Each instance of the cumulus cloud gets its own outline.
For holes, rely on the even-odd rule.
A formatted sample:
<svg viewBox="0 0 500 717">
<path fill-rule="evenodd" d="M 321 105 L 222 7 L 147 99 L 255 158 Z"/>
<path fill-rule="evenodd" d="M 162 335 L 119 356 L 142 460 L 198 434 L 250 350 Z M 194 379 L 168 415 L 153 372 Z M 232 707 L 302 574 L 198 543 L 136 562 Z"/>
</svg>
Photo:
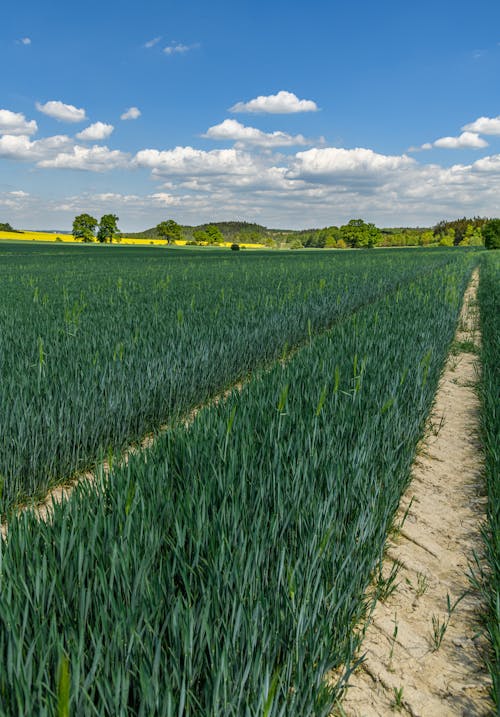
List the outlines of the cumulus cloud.
<svg viewBox="0 0 500 717">
<path fill-rule="evenodd" d="M 280 114 L 285 114 L 317 111 L 318 108 L 315 102 L 311 100 L 300 99 L 293 93 L 283 90 L 274 95 L 259 96 L 247 102 L 239 102 L 230 108 L 230 111 L 236 113 L 257 113 Z"/>
<path fill-rule="evenodd" d="M 28 160 L 37 161 L 44 159 L 72 146 L 72 141 L 67 135 L 57 135 L 33 141 L 26 135 L 4 135 L 0 137 L 0 157 L 7 159 L 18 160 Z"/>
<path fill-rule="evenodd" d="M 206 151 L 193 148 L 189 146 L 183 147 L 179 146 L 172 150 L 145 149 L 138 152 L 133 161 L 136 166 L 151 169 L 157 175 L 169 174 L 174 175 L 211 175 L 234 174 L 246 174 L 254 165 L 252 157 L 248 154 L 237 149 L 230 149 Z"/>
<path fill-rule="evenodd" d="M 265 147 L 278 147 L 304 145 L 309 145 L 314 142 L 308 140 L 301 134 L 293 136 L 287 133 L 280 131 L 275 131 L 271 133 L 266 133 L 254 127 L 245 126 L 236 120 L 230 119 L 226 119 L 222 123 L 210 127 L 203 136 L 210 139 L 235 141 L 240 143 Z"/>
<path fill-rule="evenodd" d="M 425 150 L 430 150 L 434 148 L 459 149 L 465 148 L 480 149 L 488 146 L 488 142 L 479 136 L 476 132 L 464 131 L 458 136 L 448 136 L 440 138 L 433 142 L 427 142 L 417 147 L 413 146 L 408 149 L 409 152 L 417 152 Z"/>
<path fill-rule="evenodd" d="M 27 37 L 22 37 L 24 38 L 20 38 L 19 43 L 25 46 L 31 45 L 31 38 Z"/>
<path fill-rule="evenodd" d="M 36 107 L 38 111 L 59 121 L 74 123 L 82 121 L 86 119 L 86 111 L 82 108 L 78 108 L 72 105 L 55 100 L 51 100 L 43 104 L 36 102 Z"/>
<path fill-rule="evenodd" d="M 153 193 L 150 197 L 153 201 L 161 205 L 168 206 L 175 206 L 180 204 L 180 198 L 168 193 L 164 192 L 159 192 L 157 193 Z"/>
<path fill-rule="evenodd" d="M 129 155 L 119 150 L 111 150 L 105 146 L 100 146 L 96 145 L 90 148 L 76 145 L 70 151 L 57 153 L 54 157 L 38 162 L 38 166 L 43 168 L 72 169 L 100 172 L 125 167 L 129 164 Z"/>
<path fill-rule="evenodd" d="M 133 216 L 143 216 L 143 222 L 150 220 L 150 212 L 168 206 L 177 206 L 182 203 L 182 197 L 169 194 L 165 192 L 150 193 L 145 195 L 133 194 L 124 194 L 116 192 L 104 192 L 100 193 L 84 192 L 79 195 L 66 197 L 62 202 L 58 201 L 56 205 L 58 210 L 62 210 L 66 212 L 77 213 L 81 211 L 89 211 L 97 214 L 113 209 L 121 214 L 129 211 Z"/>
<path fill-rule="evenodd" d="M 385 155 L 377 153 L 370 149 L 363 148 L 347 149 L 331 147 L 327 148 L 315 148 L 297 153 L 291 163 L 287 176 L 291 178 L 304 179 L 308 181 L 333 182 L 348 178 L 364 181 L 369 177 L 371 181 L 383 175 L 412 166 L 416 161 L 406 155 Z"/>
<path fill-rule="evenodd" d="M 144 47 L 149 49 L 153 47 L 158 44 L 161 40 L 162 39 L 161 36 L 159 36 L 147 41 L 144 45 Z"/>
<path fill-rule="evenodd" d="M 25 198 L 0 192 L 0 203 L 9 202 L 9 219 L 21 226 L 29 203 L 29 217 L 39 225 L 70 225 L 75 214 L 82 211 L 97 212 L 116 210 L 128 231 L 133 225 L 139 230 L 163 218 L 166 206 L 178 207 L 179 221 L 196 224 L 202 221 L 216 221 L 234 217 L 257 219 L 268 226 L 306 227 L 345 223 L 350 218 L 360 216 L 381 226 L 432 225 L 442 218 L 464 215 L 494 215 L 500 192 L 500 154 L 484 157 L 471 164 L 457 164 L 450 167 L 424 163 L 402 156 L 380 155 L 368 149 L 342 150 L 335 148 L 323 148 L 351 154 L 329 157 L 324 154 L 313 162 L 313 155 L 304 150 L 291 155 L 235 153 L 246 167 L 242 173 L 216 173 L 230 162 L 207 152 L 195 156 L 178 147 L 177 169 L 163 180 L 161 172 L 171 169 L 174 157 L 162 154 L 149 156 L 151 169 L 161 166 L 158 191 L 144 195 L 111 193 L 93 194 L 87 193 L 49 200 L 32 196 Z M 199 171 L 201 163 L 210 166 L 211 173 Z"/>
<path fill-rule="evenodd" d="M 451 136 L 443 137 L 437 140 L 433 144 L 434 147 L 451 149 L 470 148 L 477 149 L 486 147 L 489 144 L 475 132 L 464 131 L 461 135 L 455 137 Z"/>
<path fill-rule="evenodd" d="M 0 134 L 19 135 L 31 135 L 37 132 L 38 127 L 35 120 L 26 120 L 24 114 L 4 109 L 0 109 Z"/>
<path fill-rule="evenodd" d="M 174 42 L 164 48 L 163 47 L 163 52 L 167 55 L 179 54 L 183 54 L 200 46 L 198 43 L 188 45 L 176 42 Z"/>
<path fill-rule="evenodd" d="M 129 108 L 126 111 L 120 115 L 120 119 L 123 120 L 133 120 L 137 119 L 141 116 L 141 112 L 138 107 L 133 106 Z"/>
<path fill-rule="evenodd" d="M 431 142 L 426 142 L 419 146 L 410 146 L 407 151 L 412 153 L 427 150 L 431 150 L 433 146 Z"/>
<path fill-rule="evenodd" d="M 479 172 L 484 173 L 500 174 L 500 154 L 484 157 L 475 161 L 472 165 L 472 169 Z"/>
<path fill-rule="evenodd" d="M 113 125 L 104 123 L 98 121 L 98 122 L 92 124 L 82 131 L 76 134 L 76 139 L 87 141 L 98 141 L 103 140 L 110 136 L 114 129 Z"/>
<path fill-rule="evenodd" d="M 500 135 L 500 116 L 492 118 L 482 116 L 478 118 L 473 122 L 462 127 L 462 130 L 488 135 Z"/>
</svg>

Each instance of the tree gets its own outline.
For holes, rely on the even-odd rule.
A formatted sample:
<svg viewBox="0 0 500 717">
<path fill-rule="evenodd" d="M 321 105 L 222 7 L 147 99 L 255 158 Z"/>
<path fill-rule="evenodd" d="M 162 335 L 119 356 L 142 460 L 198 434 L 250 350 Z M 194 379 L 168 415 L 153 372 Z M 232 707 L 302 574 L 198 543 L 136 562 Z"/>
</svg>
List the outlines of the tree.
<svg viewBox="0 0 500 717">
<path fill-rule="evenodd" d="M 183 235 L 181 226 L 177 224 L 174 220 L 170 219 L 159 223 L 156 227 L 156 233 L 162 238 L 166 240 L 168 244 L 173 242 L 178 241 L 183 239 Z"/>
<path fill-rule="evenodd" d="M 463 238 L 460 242 L 460 246 L 484 246 L 481 229 L 480 227 L 475 227 L 471 224 L 469 224 Z"/>
<path fill-rule="evenodd" d="M 364 247 L 370 248 L 376 245 L 381 240 L 381 232 L 373 223 L 366 223 L 361 219 L 351 219 L 347 225 L 340 227 L 341 237 L 348 245 L 359 248 Z"/>
<path fill-rule="evenodd" d="M 111 214 L 102 215 L 97 233 L 97 238 L 99 242 L 104 243 L 109 240 L 110 243 L 112 243 L 113 239 L 119 231 L 117 225 L 119 219 L 117 215 Z"/>
<path fill-rule="evenodd" d="M 500 219 L 491 219 L 483 225 L 482 229 L 482 233 L 484 240 L 485 247 L 488 249 L 500 249 Z"/>
<path fill-rule="evenodd" d="M 208 237 L 209 243 L 224 243 L 224 237 L 222 233 L 218 227 L 214 225 L 210 225 L 206 227 L 205 232 Z"/>
<path fill-rule="evenodd" d="M 95 230 L 98 224 L 97 219 L 88 214 L 84 213 L 75 217 L 73 222 L 72 233 L 75 239 L 79 239 L 85 242 L 93 242 L 95 239 Z"/>
<path fill-rule="evenodd" d="M 489 220 L 479 217 L 468 218 L 464 217 L 459 219 L 449 221 L 447 220 L 443 220 L 437 223 L 434 228 L 434 234 L 438 242 L 447 233 L 449 229 L 454 229 L 454 244 L 457 245 L 463 242 L 464 239 L 470 226 L 474 229 L 480 229 Z M 466 240 L 465 245 L 469 244 Z"/>
<path fill-rule="evenodd" d="M 426 246 L 434 242 L 435 240 L 434 235 L 432 231 L 428 230 L 429 231 L 425 231 L 420 234 L 418 242 L 420 246 Z"/>
<path fill-rule="evenodd" d="M 209 243 L 209 238 L 206 232 L 202 230 L 195 230 L 193 233 L 193 237 L 195 241 L 196 242 L 201 244 L 205 243 Z"/>
<path fill-rule="evenodd" d="M 445 233 L 442 234 L 439 243 L 440 246 L 446 246 L 450 247 L 454 246 L 455 236 L 455 230 L 452 226 L 451 228 L 447 229 Z"/>
</svg>

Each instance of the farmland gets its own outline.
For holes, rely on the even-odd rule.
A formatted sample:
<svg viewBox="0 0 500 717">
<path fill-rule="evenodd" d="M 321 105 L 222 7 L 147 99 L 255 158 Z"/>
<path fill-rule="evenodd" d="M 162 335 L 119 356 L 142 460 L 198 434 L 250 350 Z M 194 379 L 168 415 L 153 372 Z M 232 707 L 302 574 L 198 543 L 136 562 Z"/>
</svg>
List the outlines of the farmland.
<svg viewBox="0 0 500 717">
<path fill-rule="evenodd" d="M 59 243 L 73 244 L 76 242 L 81 243 L 81 240 L 77 240 L 72 234 L 52 232 L 34 231 L 6 231 L 0 230 L 0 241 Z M 142 237 L 124 235 L 115 240 L 121 245 L 128 246 L 165 246 L 165 240 L 157 237 Z M 246 248 L 263 248 L 253 243 L 240 242 L 240 246 Z M 186 239 L 174 242 L 177 246 L 183 246 L 187 243 Z M 221 247 L 229 247 L 232 242 L 222 242 Z"/>
<path fill-rule="evenodd" d="M 386 536 L 402 494 L 454 331 L 465 287 L 479 254 L 460 250 L 279 255 L 256 252 L 248 255 L 127 249 L 11 247 L 1 249 L 2 424 L 0 463 L 9 534 L 1 549 L 0 654 L 0 715 L 37 714 L 162 715 L 328 715 L 343 680 L 326 687 L 325 676 L 331 669 L 350 671 L 367 607 L 366 588 L 374 578 L 377 592 L 385 589 L 378 572 Z M 107 477 L 97 465 L 95 483 L 79 482 L 70 498 L 55 506 L 50 521 L 41 523 L 33 511 L 16 512 L 14 504 L 106 456 L 117 455 L 127 444 L 167 423 L 150 448 L 115 462 Z M 180 418 L 241 381 L 222 401 L 206 406 L 186 426 Z"/>
<path fill-rule="evenodd" d="M 12 505 L 95 463 L 98 456 L 115 453 L 163 423 L 174 420 L 246 376 L 250 371 L 274 361 L 360 307 L 380 299 L 412 280 L 450 264 L 468 264 L 472 255 L 435 250 L 363 255 L 363 262 L 351 254 L 338 256 L 322 253 L 319 260 L 307 255 L 283 256 L 256 252 L 245 256 L 179 249 L 170 254 L 157 250 L 93 247 L 49 247 L 12 245 L 2 251 L 0 301 L 2 379 L 0 457 L 3 513 Z"/>
<path fill-rule="evenodd" d="M 485 462 L 486 484 L 488 499 L 487 522 L 483 532 L 489 570 L 477 571 L 476 577 L 483 593 L 485 606 L 484 621 L 491 645 L 491 658 L 489 664 L 493 687 L 492 692 L 496 704 L 500 707 L 500 411 L 499 406 L 500 380 L 500 257 L 498 253 L 488 256 L 483 265 L 479 296 L 482 324 L 482 372 L 481 395 L 483 407 L 482 427 Z"/>
</svg>

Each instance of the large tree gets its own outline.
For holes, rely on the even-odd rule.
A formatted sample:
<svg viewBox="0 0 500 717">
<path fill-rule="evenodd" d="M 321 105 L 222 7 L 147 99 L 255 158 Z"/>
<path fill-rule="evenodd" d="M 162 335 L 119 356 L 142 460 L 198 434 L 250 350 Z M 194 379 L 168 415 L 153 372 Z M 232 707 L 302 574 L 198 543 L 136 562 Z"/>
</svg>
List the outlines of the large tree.
<svg viewBox="0 0 500 717">
<path fill-rule="evenodd" d="M 181 226 L 177 224 L 174 220 L 170 219 L 171 220 L 164 221 L 158 224 L 156 228 L 156 232 L 158 236 L 166 240 L 168 244 L 173 242 L 178 241 L 183 239 L 183 235 Z"/>
<path fill-rule="evenodd" d="M 340 227 L 341 238 L 350 246 L 359 248 L 364 247 L 374 247 L 381 239 L 381 232 L 373 223 L 366 223 L 361 219 L 351 219 L 348 224 Z"/>
<path fill-rule="evenodd" d="M 482 233 L 484 240 L 485 247 L 488 249 L 500 249 L 500 219 L 491 219 L 483 225 L 482 229 Z"/>
<path fill-rule="evenodd" d="M 95 239 L 95 230 L 98 224 L 97 219 L 88 214 L 84 213 L 75 217 L 73 222 L 72 233 L 75 239 L 79 239 L 85 242 L 93 242 Z"/>
<path fill-rule="evenodd" d="M 218 227 L 214 225 L 210 225 L 206 227 L 205 232 L 209 238 L 209 243 L 224 243 L 224 237 L 222 233 Z"/>
<path fill-rule="evenodd" d="M 111 243 L 113 239 L 118 233 L 118 229 L 117 224 L 119 217 L 113 214 L 107 214 L 102 216 L 100 222 L 97 234 L 97 238 L 99 242 L 104 243 L 108 241 Z"/>
</svg>

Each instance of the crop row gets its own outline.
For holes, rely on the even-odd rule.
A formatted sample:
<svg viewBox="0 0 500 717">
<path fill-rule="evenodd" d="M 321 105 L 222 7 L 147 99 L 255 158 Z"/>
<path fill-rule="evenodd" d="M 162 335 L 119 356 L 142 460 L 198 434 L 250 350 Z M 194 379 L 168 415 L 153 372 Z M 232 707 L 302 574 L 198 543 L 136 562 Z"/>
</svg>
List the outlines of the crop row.
<svg viewBox="0 0 500 717">
<path fill-rule="evenodd" d="M 492 695 L 498 710 L 500 710 L 500 400 L 500 256 L 498 252 L 487 255 L 482 262 L 479 295 L 482 340 L 481 353 L 482 372 L 481 385 L 482 411 L 482 433 L 485 456 L 485 472 L 488 497 L 487 522 L 483 532 L 488 569 L 482 572 L 482 579 L 478 582 L 482 590 L 485 608 L 484 620 L 491 648 L 491 654 L 488 665 L 492 679 Z"/>
<path fill-rule="evenodd" d="M 3 248 L 0 258 L 0 490 L 0 514 L 22 498 L 44 491 L 51 484 L 95 463 L 100 454 L 117 451 L 228 387 L 257 366 L 271 362 L 311 336 L 414 277 L 465 257 L 441 252 L 374 253 L 281 255 L 258 252 L 248 255 L 224 255 L 198 252 L 96 247 L 16 247 Z"/>
<path fill-rule="evenodd" d="M 340 685 L 324 676 L 343 665 L 347 673 L 359 642 L 355 629 L 366 612 L 365 588 L 382 557 L 385 536 L 407 482 L 417 442 L 420 438 L 455 325 L 471 262 L 457 261 L 403 286 L 311 340 L 286 363 L 259 374 L 223 402 L 200 411 L 189 427 L 171 427 L 145 454 L 137 455 L 93 486 L 80 484 L 68 501 L 56 506 L 50 523 L 39 523 L 31 511 L 12 516 L 2 554 L 0 617 L 0 716 L 35 714 L 48 717 L 56 714 L 101 715 L 268 717 L 328 714 Z"/>
</svg>

